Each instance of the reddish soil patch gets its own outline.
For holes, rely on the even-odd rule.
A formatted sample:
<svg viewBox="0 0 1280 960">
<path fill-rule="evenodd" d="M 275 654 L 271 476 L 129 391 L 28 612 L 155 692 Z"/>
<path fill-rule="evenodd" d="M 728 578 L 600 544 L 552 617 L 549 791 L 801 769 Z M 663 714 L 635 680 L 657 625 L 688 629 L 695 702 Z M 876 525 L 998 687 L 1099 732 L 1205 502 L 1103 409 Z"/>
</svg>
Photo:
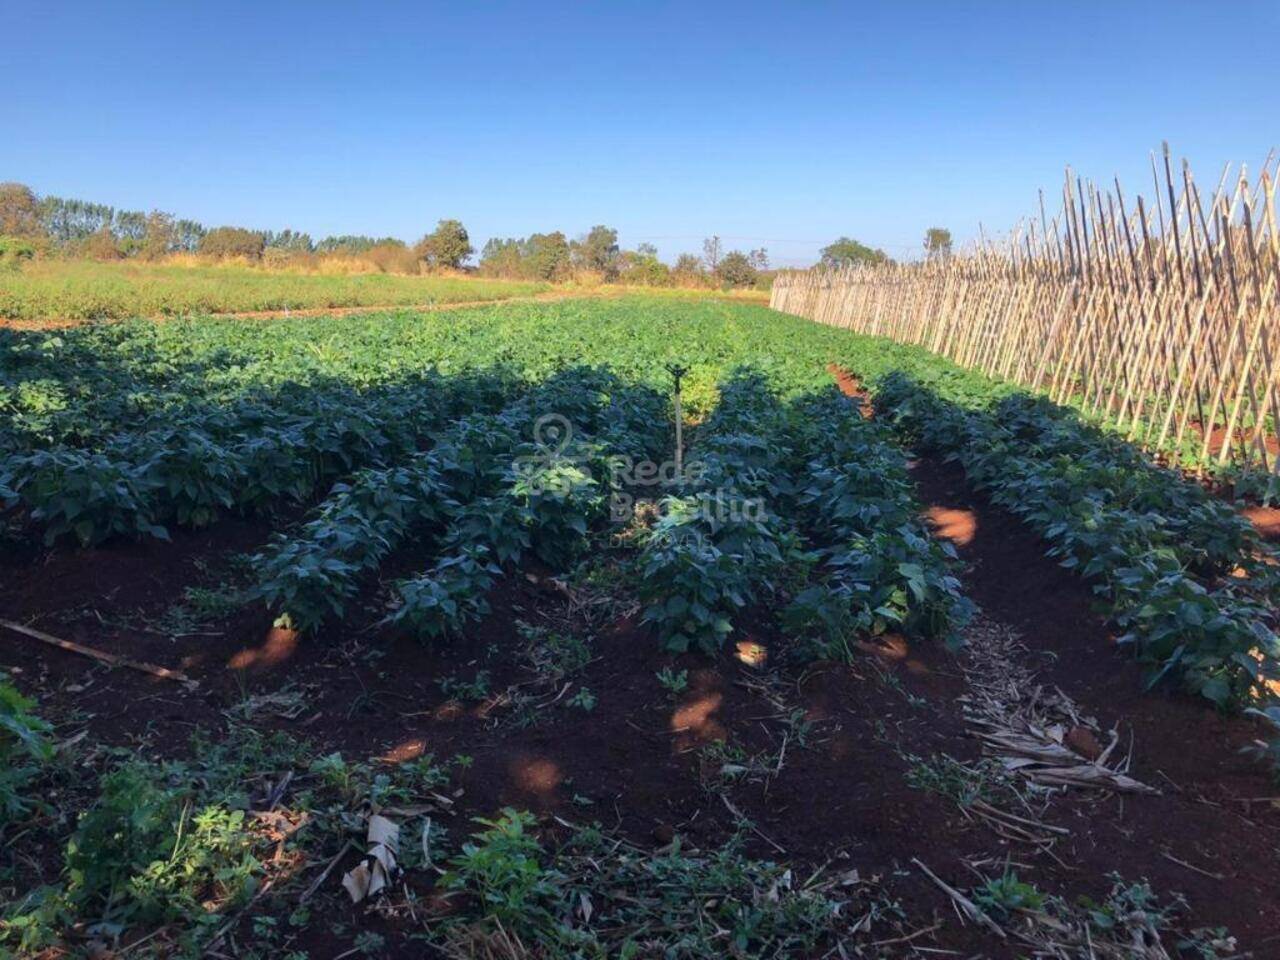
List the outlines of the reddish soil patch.
<svg viewBox="0 0 1280 960">
<path fill-rule="evenodd" d="M 828 365 L 827 370 L 834 378 L 839 389 L 844 395 L 858 401 L 860 411 L 865 418 L 870 419 L 873 415 L 873 407 L 871 395 L 854 374 L 839 365 L 833 363 Z"/>
<path fill-rule="evenodd" d="M 1243 431 L 1238 425 L 1232 434 L 1231 442 L 1234 449 L 1239 450 L 1243 442 L 1252 451 L 1256 454 L 1257 447 L 1253 440 L 1253 427 Z M 1209 442 L 1209 456 L 1216 456 L 1220 455 L 1226 440 L 1226 426 L 1215 426 L 1210 435 Z M 1270 457 L 1275 457 L 1280 451 L 1280 438 L 1273 434 L 1263 434 L 1262 441 Z M 1202 424 L 1191 420 L 1188 425 L 1203 442 L 1204 432 Z"/>
<path fill-rule="evenodd" d="M 1280 508 L 1259 506 L 1245 507 L 1241 512 L 1243 516 L 1251 522 L 1263 539 L 1270 541 L 1280 541 Z"/>
<path fill-rule="evenodd" d="M 1091 587 L 1044 555 L 1046 545 L 1017 519 L 969 489 L 959 467 L 926 459 L 913 470 L 921 500 L 929 510 L 964 511 L 973 515 L 973 537 L 956 546 L 969 567 L 963 579 L 966 593 L 993 618 L 1015 627 L 1032 650 L 1043 653 L 1038 678 L 1061 689 L 1108 728 L 1116 724 L 1133 746 L 1133 775 L 1162 790 L 1162 796 L 1054 803 L 1060 823 L 1073 829 L 1069 840 L 1055 851 L 1084 880 L 1095 882 L 1115 869 L 1131 880 L 1146 876 L 1156 890 L 1185 892 L 1199 924 L 1225 924 L 1255 956 L 1280 956 L 1280 872 L 1276 866 L 1280 841 L 1280 792 L 1263 767 L 1240 751 L 1264 732 L 1247 718 L 1221 716 L 1202 701 L 1166 691 L 1144 692 L 1144 671 L 1116 646 L 1112 632 L 1095 611 Z M 1067 886 L 1079 882 L 1055 864 L 1043 863 L 1046 875 Z M 1170 857 L 1189 863 L 1214 877 L 1173 861 Z"/>
</svg>

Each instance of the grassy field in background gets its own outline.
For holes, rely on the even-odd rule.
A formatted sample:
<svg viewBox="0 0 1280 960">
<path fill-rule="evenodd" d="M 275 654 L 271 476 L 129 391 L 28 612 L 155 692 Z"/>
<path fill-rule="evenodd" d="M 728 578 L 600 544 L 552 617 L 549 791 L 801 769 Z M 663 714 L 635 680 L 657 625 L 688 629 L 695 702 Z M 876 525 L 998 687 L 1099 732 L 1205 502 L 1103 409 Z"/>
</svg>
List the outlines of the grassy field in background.
<svg viewBox="0 0 1280 960">
<path fill-rule="evenodd" d="M 30 321 L 113 319 L 191 314 L 370 306 L 403 306 L 504 299 L 532 295 L 552 289 L 550 284 L 461 277 L 413 276 L 373 273 L 349 275 L 332 275 L 279 272 L 241 266 L 197 266 L 52 260 L 31 264 L 18 271 L 0 273 L 0 319 Z"/>
</svg>

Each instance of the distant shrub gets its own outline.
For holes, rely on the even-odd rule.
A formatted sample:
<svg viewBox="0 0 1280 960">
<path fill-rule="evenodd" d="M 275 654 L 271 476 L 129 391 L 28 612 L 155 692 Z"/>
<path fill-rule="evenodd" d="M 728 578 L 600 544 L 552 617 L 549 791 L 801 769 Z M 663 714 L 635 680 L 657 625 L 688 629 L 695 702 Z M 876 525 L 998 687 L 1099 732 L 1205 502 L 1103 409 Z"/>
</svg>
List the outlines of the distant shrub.
<svg viewBox="0 0 1280 960">
<path fill-rule="evenodd" d="M 294 251 L 278 247 L 266 247 L 263 252 L 261 262 L 263 267 L 274 270 L 298 269 L 298 257 Z"/>
<path fill-rule="evenodd" d="M 621 256 L 621 269 L 618 274 L 618 278 L 622 283 L 649 286 L 669 286 L 672 281 L 672 271 L 668 266 L 660 261 L 656 255 L 635 253 L 629 251 Z"/>
<path fill-rule="evenodd" d="M 106 261 L 118 260 L 124 258 L 124 253 L 115 235 L 105 226 L 84 239 L 78 246 L 77 251 L 80 256 L 93 260 Z"/>
<path fill-rule="evenodd" d="M 14 182 L 2 182 L 0 186 L 0 235 L 33 237 L 41 234 L 39 203 L 33 191 L 26 185 Z"/>
<path fill-rule="evenodd" d="M 262 256 L 265 246 L 265 239 L 262 233 L 242 228 L 224 226 L 211 230 L 203 236 L 199 243 L 199 253 L 205 256 L 218 259 L 241 257 L 258 261 Z"/>
<path fill-rule="evenodd" d="M 822 265 L 831 268 L 844 267 L 860 264 L 872 265 L 890 262 L 888 255 L 881 249 L 873 248 L 847 237 L 841 237 L 820 251 Z"/>
<path fill-rule="evenodd" d="M 411 275 L 418 273 L 419 258 L 403 244 L 383 243 L 376 244 L 358 257 L 368 262 L 379 272 Z"/>
<path fill-rule="evenodd" d="M 679 256 L 671 270 L 671 280 L 674 285 L 685 287 L 705 287 L 708 282 L 708 276 L 705 270 L 701 259 L 696 255 L 686 253 Z"/>
<path fill-rule="evenodd" d="M 456 219 L 441 219 L 433 232 L 423 237 L 416 246 L 414 251 L 417 258 L 434 268 L 457 269 L 475 252 L 464 225 Z"/>
<path fill-rule="evenodd" d="M 34 258 L 36 251 L 35 245 L 28 241 L 14 236 L 0 236 L 0 268 L 16 269 L 24 262 Z"/>
<path fill-rule="evenodd" d="M 534 279 L 546 281 L 563 281 L 572 275 L 570 244 L 561 231 L 546 234 L 538 233 L 521 240 L 492 238 L 486 244 L 482 252 L 479 272 L 486 276 Z"/>
<path fill-rule="evenodd" d="M 739 251 L 732 251 L 724 256 L 719 262 L 716 269 L 716 277 L 724 285 L 730 287 L 750 287 L 755 284 L 758 273 L 747 256 Z"/>
</svg>

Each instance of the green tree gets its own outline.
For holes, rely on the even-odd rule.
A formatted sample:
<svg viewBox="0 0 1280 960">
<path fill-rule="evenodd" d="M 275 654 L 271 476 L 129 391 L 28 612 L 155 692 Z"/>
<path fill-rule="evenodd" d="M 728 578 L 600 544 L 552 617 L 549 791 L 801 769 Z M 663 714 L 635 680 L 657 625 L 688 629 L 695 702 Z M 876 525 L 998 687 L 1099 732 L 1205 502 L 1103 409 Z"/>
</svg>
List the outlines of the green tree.
<svg viewBox="0 0 1280 960">
<path fill-rule="evenodd" d="M 143 258 L 151 260 L 158 259 L 177 249 L 178 235 L 174 216 L 154 209 L 146 218 L 140 253 Z"/>
<path fill-rule="evenodd" d="M 314 251 L 315 245 L 309 234 L 287 228 L 281 231 L 265 231 L 264 236 L 264 248 L 281 250 L 290 253 L 310 253 Z"/>
<path fill-rule="evenodd" d="M 695 254 L 685 253 L 678 257 L 671 271 L 673 283 L 683 286 L 701 286 L 705 284 L 706 274 L 702 259 Z"/>
<path fill-rule="evenodd" d="M 939 227 L 931 227 L 925 232 L 924 247 L 928 259 L 946 259 L 952 254 L 952 235 L 948 229 Z"/>
<path fill-rule="evenodd" d="M 707 270 L 713 274 L 717 272 L 722 254 L 721 240 L 717 235 L 703 240 L 703 261 Z"/>
<path fill-rule="evenodd" d="M 889 262 L 887 254 L 882 250 L 870 247 L 848 237 L 842 237 L 820 251 L 822 265 L 828 267 L 842 267 L 857 264 L 877 264 Z"/>
<path fill-rule="evenodd" d="M 487 241 L 482 249 L 479 267 L 480 272 L 488 276 L 514 278 L 522 275 L 522 261 L 521 242 L 513 238 L 500 239 L 495 237 Z"/>
<path fill-rule="evenodd" d="M 617 230 L 603 225 L 596 225 L 582 238 L 573 244 L 573 253 L 578 263 L 585 268 L 599 272 L 609 279 L 616 277 L 619 267 L 619 250 Z"/>
<path fill-rule="evenodd" d="M 728 287 L 748 287 L 755 284 L 757 277 L 757 270 L 752 264 L 750 257 L 740 251 L 735 250 L 726 254 L 719 260 L 715 275 L 721 284 Z"/>
<path fill-rule="evenodd" d="M 143 248 L 147 227 L 147 215 L 141 211 L 117 211 L 113 220 L 112 230 L 119 242 L 120 247 L 126 256 L 132 256 L 140 252 Z"/>
<path fill-rule="evenodd" d="M 29 238 L 39 236 L 42 232 L 39 204 L 35 194 L 28 186 L 14 182 L 0 183 L 0 235 Z"/>
<path fill-rule="evenodd" d="M 110 206 L 74 199 L 46 196 L 40 199 L 40 218 L 43 230 L 56 245 L 64 248 L 81 242 L 113 222 L 115 211 Z"/>
<path fill-rule="evenodd" d="M 391 237 L 377 238 L 361 235 L 344 235 L 342 236 L 328 236 L 315 244 L 315 252 L 325 254 L 329 253 L 353 256 L 364 253 L 376 246 L 386 246 L 397 245 L 401 247 L 406 247 L 404 241 Z"/>
<path fill-rule="evenodd" d="M 657 256 L 656 248 L 648 244 L 642 244 L 637 250 L 624 252 L 619 255 L 618 279 L 627 284 L 651 286 L 665 286 L 671 283 L 671 271 Z"/>
<path fill-rule="evenodd" d="M 522 260 L 527 275 L 543 280 L 554 280 L 563 279 L 568 273 L 570 266 L 570 246 L 563 232 L 556 231 L 548 234 L 534 234 L 522 243 Z"/>
<path fill-rule="evenodd" d="M 461 221 L 454 219 L 440 219 L 434 232 L 424 236 L 414 248 L 415 256 L 433 267 L 459 268 L 475 251 L 470 242 L 468 233 Z"/>
<path fill-rule="evenodd" d="M 177 250 L 193 253 L 197 251 L 201 241 L 207 232 L 206 228 L 198 222 L 186 219 L 176 221 L 175 226 Z"/>
</svg>

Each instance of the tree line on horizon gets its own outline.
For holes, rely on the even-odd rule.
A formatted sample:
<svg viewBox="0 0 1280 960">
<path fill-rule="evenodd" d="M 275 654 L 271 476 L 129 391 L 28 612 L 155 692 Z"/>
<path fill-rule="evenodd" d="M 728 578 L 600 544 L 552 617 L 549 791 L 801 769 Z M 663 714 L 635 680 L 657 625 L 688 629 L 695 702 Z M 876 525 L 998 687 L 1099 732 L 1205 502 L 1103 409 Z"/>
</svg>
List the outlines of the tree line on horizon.
<svg viewBox="0 0 1280 960">
<path fill-rule="evenodd" d="M 106 261 L 132 259 L 156 261 L 182 254 L 218 261 L 237 259 L 280 268 L 315 268 L 325 259 L 340 258 L 361 261 L 377 272 L 410 274 L 437 271 L 468 271 L 495 278 L 565 281 L 590 276 L 602 281 L 655 286 L 718 286 L 742 288 L 769 283 L 771 273 L 766 249 L 725 251 L 718 235 L 703 240 L 701 255 L 684 252 L 670 265 L 660 259 L 655 246 L 643 242 L 631 251 L 620 248 L 617 229 L 599 224 L 573 240 L 560 230 L 519 238 L 492 238 L 484 244 L 474 268 L 467 263 L 476 253 L 465 226 L 458 219 L 442 219 L 412 246 L 397 238 L 356 235 L 328 236 L 315 241 L 308 233 L 291 230 L 257 230 L 236 226 L 211 227 L 158 210 L 145 213 L 77 199 L 38 195 L 23 183 L 0 183 L 0 238 L 8 238 L 0 257 L 48 255 Z M 820 251 L 820 265 L 828 267 L 893 262 L 884 251 L 843 236 Z M 927 257 L 950 255 L 950 231 L 931 227 L 924 242 Z"/>
</svg>

